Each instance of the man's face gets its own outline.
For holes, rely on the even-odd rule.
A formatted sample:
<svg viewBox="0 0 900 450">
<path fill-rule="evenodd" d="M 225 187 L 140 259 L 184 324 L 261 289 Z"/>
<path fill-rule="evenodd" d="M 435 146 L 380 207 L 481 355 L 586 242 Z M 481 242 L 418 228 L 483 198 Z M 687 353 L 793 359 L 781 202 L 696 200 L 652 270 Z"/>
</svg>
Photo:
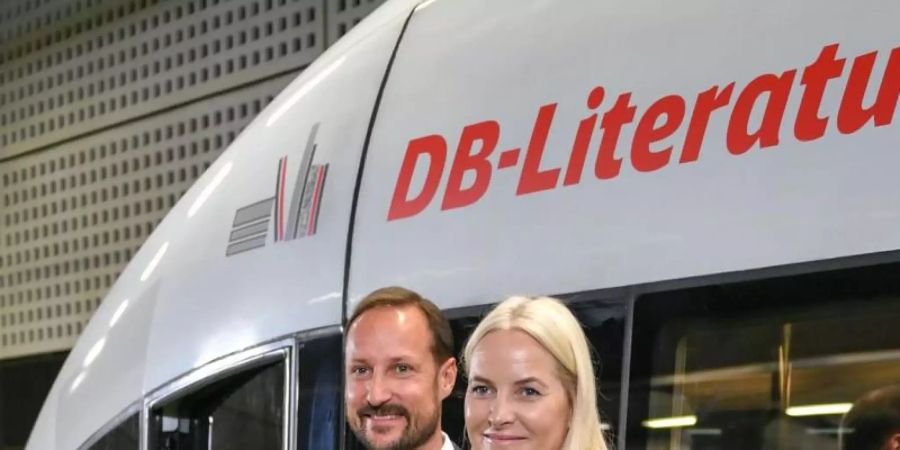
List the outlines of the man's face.
<svg viewBox="0 0 900 450">
<path fill-rule="evenodd" d="M 441 402 L 452 390 L 456 375 L 456 363 L 453 357 L 438 367 L 432 352 L 432 335 L 425 316 L 417 307 L 385 307 L 372 308 L 358 318 L 348 330 L 346 349 L 346 406 L 348 423 L 355 434 L 366 447 L 373 450 L 400 450 L 415 449 L 436 441 L 439 447 L 441 436 L 439 432 Z"/>
</svg>

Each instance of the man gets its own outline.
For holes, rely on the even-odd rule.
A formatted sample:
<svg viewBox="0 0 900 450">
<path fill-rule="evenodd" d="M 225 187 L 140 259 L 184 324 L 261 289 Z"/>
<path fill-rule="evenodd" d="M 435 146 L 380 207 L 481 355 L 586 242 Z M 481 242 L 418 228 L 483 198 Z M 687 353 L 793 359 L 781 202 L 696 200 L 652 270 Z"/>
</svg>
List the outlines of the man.
<svg viewBox="0 0 900 450">
<path fill-rule="evenodd" d="M 349 425 L 359 440 L 368 450 L 451 450 L 459 448 L 440 430 L 441 416 L 441 402 L 452 392 L 457 374 L 457 362 L 453 355 L 453 338 L 449 323 L 435 304 L 411 291 L 397 286 L 375 290 L 359 303 L 347 325 L 346 348 L 346 412 Z"/>
<path fill-rule="evenodd" d="M 844 418 L 842 428 L 845 430 L 842 435 L 842 450 L 900 450 L 900 386 L 893 386 L 871 391 L 856 401 L 851 409 Z"/>
</svg>

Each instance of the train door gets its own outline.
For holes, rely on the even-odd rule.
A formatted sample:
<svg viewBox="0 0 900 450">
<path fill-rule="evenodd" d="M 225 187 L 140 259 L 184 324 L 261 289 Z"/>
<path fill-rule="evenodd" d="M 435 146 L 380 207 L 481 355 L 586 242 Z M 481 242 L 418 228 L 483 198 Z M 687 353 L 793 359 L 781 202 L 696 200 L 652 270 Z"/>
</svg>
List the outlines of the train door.
<svg viewBox="0 0 900 450">
<path fill-rule="evenodd" d="M 550 294 L 564 296 L 585 326 L 599 356 L 600 404 L 607 432 L 613 435 L 619 419 L 623 343 L 627 301 L 623 295 L 594 294 L 613 275 L 623 274 L 605 255 L 620 255 L 622 249 L 596 234 L 609 209 L 587 207 L 600 202 L 587 187 L 563 188 L 559 170 L 550 168 L 564 164 L 581 119 L 590 114 L 584 103 L 597 84 L 597 72 L 609 76 L 619 69 L 606 67 L 599 54 L 584 56 L 603 31 L 590 21 L 604 6 L 597 2 L 547 2 L 439 0 L 420 3 L 410 20 L 386 84 L 360 186 L 348 285 L 349 311 L 359 299 L 373 289 L 396 284 L 416 290 L 442 307 L 450 315 L 458 351 L 485 312 L 485 307 L 513 294 Z M 456 443 L 464 443 L 463 408 L 466 380 L 461 370 L 454 394 L 444 402 L 443 429 Z M 599 196 L 621 206 L 613 193 Z M 584 170 L 586 181 L 593 169 Z M 567 177 L 577 178 L 574 168 Z"/>
</svg>

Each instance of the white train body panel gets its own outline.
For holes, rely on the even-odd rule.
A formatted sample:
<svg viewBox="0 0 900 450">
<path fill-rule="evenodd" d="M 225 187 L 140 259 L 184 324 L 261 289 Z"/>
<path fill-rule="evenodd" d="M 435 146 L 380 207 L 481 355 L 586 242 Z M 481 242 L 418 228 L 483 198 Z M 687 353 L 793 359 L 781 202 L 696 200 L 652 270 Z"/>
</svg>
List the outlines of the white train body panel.
<svg viewBox="0 0 900 450">
<path fill-rule="evenodd" d="M 353 228 L 348 305 L 375 288 L 398 283 L 423 292 L 446 308 L 487 304 L 513 293 L 553 294 L 610 288 L 896 250 L 900 249 L 900 204 L 896 184 L 900 155 L 900 129 L 895 122 L 900 66 L 900 2 L 873 0 L 864 7 L 847 1 L 753 2 L 694 0 L 677 4 L 655 0 L 619 1 L 438 0 L 424 4 L 412 15 L 401 41 L 372 127 Z M 346 247 L 358 170 L 382 77 L 415 1 L 401 0 L 380 8 L 311 66 L 257 118 L 185 196 L 136 255 L 97 312 L 60 373 L 29 441 L 29 449 L 75 449 L 116 415 L 175 378 L 229 354 L 294 332 L 341 324 Z M 829 119 L 821 136 L 800 139 L 794 129 L 804 96 L 803 72 L 834 44 L 844 67 L 827 84 L 816 114 Z M 891 110 L 847 132 L 838 129 L 838 116 L 855 60 L 877 51 L 863 104 Z M 775 126 L 765 109 L 778 106 L 777 94 L 744 99 L 749 116 L 744 131 L 765 130 L 747 149 L 727 140 L 741 130 L 735 106 L 751 82 L 767 74 L 781 75 L 793 69 L 793 79 L 776 85 L 789 92 Z M 605 135 L 601 122 L 622 93 L 631 93 L 634 118 L 622 125 L 614 150 L 620 169 L 604 164 L 599 178 L 594 170 Z M 262 247 L 226 256 L 243 209 L 271 199 L 275 213 L 256 216 Z M 323 170 L 312 228 L 292 224 L 298 176 Z M 692 125 L 700 93 L 732 86 L 729 100 L 712 111 L 705 129 Z M 578 141 L 579 123 L 597 113 L 592 134 Z M 588 108 L 589 93 L 601 85 L 606 95 L 597 107 Z M 684 141 L 702 142 L 693 160 Z M 584 148 L 584 163 L 573 162 L 573 147 Z M 459 150 L 464 128 L 472 146 Z M 432 135 L 420 148 L 410 142 Z M 879 88 L 895 97 L 879 100 Z M 651 104 L 663 113 L 647 115 Z"/>
<path fill-rule="evenodd" d="M 354 299 L 376 286 L 398 283 L 426 290 L 450 307 L 490 301 L 512 293 L 562 293 L 782 265 L 900 248 L 900 204 L 894 188 L 900 138 L 896 125 L 864 127 L 848 136 L 836 130 L 835 119 L 854 56 L 879 52 L 865 102 L 875 98 L 892 48 L 896 67 L 900 32 L 893 24 L 898 5 L 858 6 L 839 1 L 762 5 L 756 3 L 699 1 L 676 6 L 662 1 L 572 2 L 568 8 L 556 2 L 493 2 L 439 1 L 416 15 L 410 25 L 385 95 L 362 186 L 350 288 Z M 738 156 L 726 149 L 727 128 L 736 97 L 754 77 L 796 69 L 776 145 L 760 148 L 759 143 Z M 592 134 L 579 183 L 565 184 L 579 122 L 591 114 L 585 103 L 594 87 L 603 86 L 606 98 L 595 111 L 603 115 L 622 93 L 630 93 L 635 119 L 623 127 L 614 153 L 622 165 L 616 177 L 598 180 L 593 170 L 603 135 L 599 130 Z M 448 153 L 434 198 L 419 214 L 386 221 L 409 140 L 435 134 L 445 138 Z M 495 120 L 500 136 L 490 155 L 487 188 L 469 205 L 441 209 L 464 126 Z M 847 58 L 842 76 L 829 81 L 819 111 L 830 118 L 823 137 L 801 143 L 792 132 L 803 90 L 799 83 L 804 68 L 815 61 L 824 46 L 839 43 L 838 58 Z M 667 164 L 643 173 L 632 164 L 631 149 L 637 123 L 651 104 L 673 93 L 686 101 L 685 117 L 677 130 L 650 145 L 654 152 L 672 146 Z M 697 95 L 715 86 L 723 87 L 735 82 L 731 102 L 711 115 L 696 162 L 679 163 Z M 557 171 L 538 191 L 517 195 L 524 164 L 540 107 L 556 103 L 537 172 Z M 421 191 L 431 162 L 422 156 L 414 173 L 409 198 Z M 521 149 L 515 166 L 499 169 L 500 155 L 507 149 Z M 750 130 L 760 122 L 766 99 L 753 109 Z M 866 14 L 865 27 L 847 26 L 847 18 Z M 474 186 L 475 169 L 466 171 L 461 190 Z M 475 140 L 471 153 L 483 152 L 484 142 Z M 391 264 L 373 264 L 390 254 Z M 407 134 L 393 132 L 402 125 Z"/>
</svg>

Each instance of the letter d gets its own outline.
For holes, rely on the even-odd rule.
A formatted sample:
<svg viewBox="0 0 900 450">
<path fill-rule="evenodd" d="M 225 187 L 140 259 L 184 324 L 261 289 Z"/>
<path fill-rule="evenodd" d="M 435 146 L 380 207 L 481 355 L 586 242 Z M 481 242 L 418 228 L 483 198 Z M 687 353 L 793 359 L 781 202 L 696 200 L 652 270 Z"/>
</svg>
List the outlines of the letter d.
<svg viewBox="0 0 900 450">
<path fill-rule="evenodd" d="M 387 219 L 389 221 L 414 216 L 426 208 L 433 198 L 437 190 L 446 160 L 447 144 L 443 137 L 439 135 L 429 135 L 411 140 L 408 145 L 397 180 Z M 412 199 L 408 198 L 409 190 L 416 164 L 422 154 L 426 154 L 431 158 L 425 182 L 421 192 Z"/>
</svg>

